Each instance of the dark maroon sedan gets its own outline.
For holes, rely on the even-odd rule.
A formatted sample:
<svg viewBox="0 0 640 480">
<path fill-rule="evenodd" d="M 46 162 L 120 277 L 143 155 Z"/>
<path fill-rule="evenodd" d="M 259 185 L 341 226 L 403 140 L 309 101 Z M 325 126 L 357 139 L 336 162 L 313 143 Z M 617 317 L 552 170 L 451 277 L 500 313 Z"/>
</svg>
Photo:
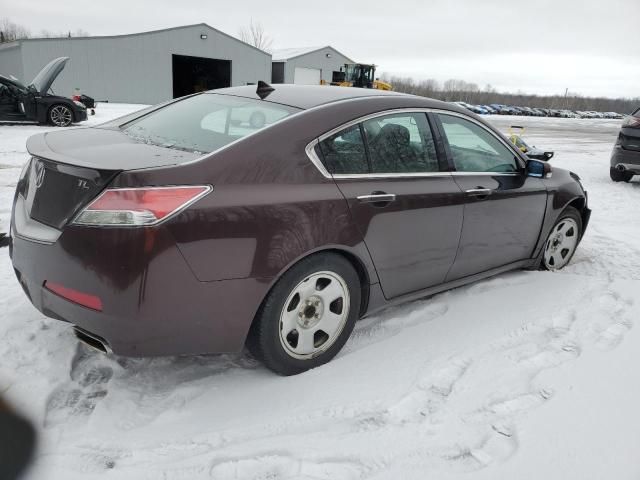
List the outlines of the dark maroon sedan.
<svg viewBox="0 0 640 480">
<path fill-rule="evenodd" d="M 46 315 L 73 324 L 80 339 L 98 348 L 121 355 L 140 356 L 240 351 L 245 345 L 270 368 L 281 374 L 295 374 L 329 361 L 347 341 L 357 319 L 393 303 L 411 300 L 517 268 L 561 269 L 570 261 L 590 218 L 586 194 L 575 174 L 523 156 L 503 135 L 471 113 L 450 104 L 414 96 L 354 88 L 260 84 L 212 91 L 187 97 L 96 127 L 50 132 L 30 137 L 27 146 L 31 155 L 18 184 L 13 211 L 11 255 L 17 276 L 31 302 Z"/>
</svg>

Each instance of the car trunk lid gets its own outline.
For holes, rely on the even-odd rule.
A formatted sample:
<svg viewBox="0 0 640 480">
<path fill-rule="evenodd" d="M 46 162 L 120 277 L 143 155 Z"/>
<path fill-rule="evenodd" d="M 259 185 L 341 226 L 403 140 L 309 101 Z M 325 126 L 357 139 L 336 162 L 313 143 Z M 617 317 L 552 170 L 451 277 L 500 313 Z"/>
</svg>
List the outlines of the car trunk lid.
<svg viewBox="0 0 640 480">
<path fill-rule="evenodd" d="M 32 219 L 58 229 L 62 229 L 122 171 L 143 169 L 175 165 L 198 158 L 197 154 L 154 146 L 136 142 L 118 130 L 93 128 L 83 128 L 54 132 L 48 132 L 30 137 L 27 143 L 27 150 L 33 156 L 18 192 L 24 197 L 27 213 Z"/>
<path fill-rule="evenodd" d="M 66 224 L 90 201 L 102 190 L 117 173 L 117 171 L 92 169 L 63 164 L 37 157 L 33 157 L 31 161 L 20 192 L 25 200 L 26 213 L 35 220 L 60 230 Z"/>
</svg>

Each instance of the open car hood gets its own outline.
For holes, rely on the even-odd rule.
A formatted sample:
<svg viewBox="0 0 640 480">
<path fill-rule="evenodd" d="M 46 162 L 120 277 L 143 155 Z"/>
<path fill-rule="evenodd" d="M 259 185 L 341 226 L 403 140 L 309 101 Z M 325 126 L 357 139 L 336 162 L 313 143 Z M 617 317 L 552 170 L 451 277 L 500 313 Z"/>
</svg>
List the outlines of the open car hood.
<svg viewBox="0 0 640 480">
<path fill-rule="evenodd" d="M 52 84 L 60 73 L 64 68 L 70 57 L 60 57 L 51 61 L 44 67 L 41 70 L 32 81 L 29 86 L 33 87 L 39 94 L 45 94 L 50 88 Z"/>
</svg>

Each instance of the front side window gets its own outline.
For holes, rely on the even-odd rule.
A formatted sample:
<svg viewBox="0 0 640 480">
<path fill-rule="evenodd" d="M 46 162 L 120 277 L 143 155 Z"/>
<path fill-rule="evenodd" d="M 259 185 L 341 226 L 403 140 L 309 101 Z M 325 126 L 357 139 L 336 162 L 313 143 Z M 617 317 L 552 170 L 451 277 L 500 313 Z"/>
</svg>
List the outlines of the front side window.
<svg viewBox="0 0 640 480">
<path fill-rule="evenodd" d="M 365 121 L 363 125 L 367 140 L 372 173 L 415 173 L 438 172 L 439 168 L 434 142 L 425 113 L 401 113 L 378 117 Z"/>
<path fill-rule="evenodd" d="M 466 172 L 519 172 L 519 165 L 514 153 L 501 142 L 492 134 L 475 123 L 456 116 L 439 114 L 439 118 L 443 127 L 450 149 L 451 154 L 457 171 Z"/>
<path fill-rule="evenodd" d="M 224 146 L 249 134 L 265 128 L 273 123 L 298 111 L 296 108 L 279 104 L 247 98 L 205 93 L 200 95 L 193 96 L 166 106 L 125 124 L 122 129 L 126 134 L 138 141 L 168 148 L 205 153 L 216 151 Z"/>
<path fill-rule="evenodd" d="M 324 159 L 325 166 L 330 173 L 335 174 L 363 174 L 370 173 L 365 151 L 364 143 L 359 125 L 353 125 L 330 136 L 323 140 L 319 144 L 319 148 Z"/>
</svg>

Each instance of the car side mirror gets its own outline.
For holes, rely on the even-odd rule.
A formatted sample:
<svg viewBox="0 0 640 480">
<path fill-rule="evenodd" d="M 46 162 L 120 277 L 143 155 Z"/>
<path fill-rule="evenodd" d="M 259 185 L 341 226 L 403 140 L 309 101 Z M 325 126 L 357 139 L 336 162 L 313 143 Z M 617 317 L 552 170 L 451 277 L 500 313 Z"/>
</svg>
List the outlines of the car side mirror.
<svg viewBox="0 0 640 480">
<path fill-rule="evenodd" d="M 541 178 L 547 178 L 551 177 L 552 173 L 552 168 L 550 164 L 545 161 L 529 159 L 526 165 L 526 170 L 527 176 Z"/>
</svg>

